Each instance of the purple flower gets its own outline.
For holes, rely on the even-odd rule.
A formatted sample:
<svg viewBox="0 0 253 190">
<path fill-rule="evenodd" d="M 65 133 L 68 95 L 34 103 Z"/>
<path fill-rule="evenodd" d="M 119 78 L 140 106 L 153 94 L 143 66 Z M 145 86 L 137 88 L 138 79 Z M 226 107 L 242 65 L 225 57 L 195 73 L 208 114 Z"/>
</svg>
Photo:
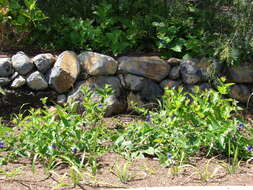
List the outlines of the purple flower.
<svg viewBox="0 0 253 190">
<path fill-rule="evenodd" d="M 160 40 L 160 43 L 164 44 L 164 40 Z"/>
<path fill-rule="evenodd" d="M 247 149 L 250 153 L 251 152 L 253 151 L 253 146 L 252 145 L 248 145 Z"/>
<path fill-rule="evenodd" d="M 238 127 L 238 129 L 239 131 L 243 129 L 244 125 L 245 124 L 240 123 Z"/>
<path fill-rule="evenodd" d="M 98 107 L 99 108 L 101 109 L 103 106 L 102 104 L 99 104 Z"/>
<path fill-rule="evenodd" d="M 170 153 L 168 153 L 167 157 L 170 161 L 172 158 L 172 154 Z"/>
<path fill-rule="evenodd" d="M 148 113 L 146 116 L 146 117 L 145 121 L 150 122 L 151 122 L 151 115 Z"/>
<path fill-rule="evenodd" d="M 4 143 L 5 142 L 0 141 L 0 149 L 5 148 Z"/>
<path fill-rule="evenodd" d="M 50 146 L 52 149 L 57 149 L 57 146 L 54 144 Z"/>
<path fill-rule="evenodd" d="M 73 148 L 72 151 L 73 153 L 77 153 L 77 148 Z"/>
</svg>

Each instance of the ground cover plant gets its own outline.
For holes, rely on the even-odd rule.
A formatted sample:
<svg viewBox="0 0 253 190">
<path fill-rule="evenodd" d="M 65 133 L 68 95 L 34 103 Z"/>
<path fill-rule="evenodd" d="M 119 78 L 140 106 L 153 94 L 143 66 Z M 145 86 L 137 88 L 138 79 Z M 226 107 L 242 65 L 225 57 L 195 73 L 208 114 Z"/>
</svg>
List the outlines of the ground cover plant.
<svg viewBox="0 0 253 190">
<path fill-rule="evenodd" d="M 170 168 L 167 174 L 173 178 L 182 174 L 187 170 L 191 171 L 191 176 L 195 175 L 203 182 L 207 182 L 216 177 L 221 170 L 231 175 L 238 172 L 243 163 L 250 163 L 253 155 L 253 128 L 239 114 L 240 108 L 235 100 L 224 97 L 230 84 L 223 84 L 225 79 L 221 79 L 220 84 L 217 88 L 218 91 L 211 90 L 201 91 L 196 87 L 194 94 L 190 94 L 179 89 L 166 89 L 158 108 L 150 110 L 136 106 L 136 110 L 142 118 L 126 124 L 120 124 L 120 127 L 113 128 L 106 125 L 103 117 L 106 107 L 106 99 L 111 93 L 111 88 L 107 87 L 103 90 L 93 92 L 88 89 L 83 89 L 84 96 L 82 106 L 84 111 L 81 115 L 77 113 L 78 106 L 75 101 L 69 106 L 63 107 L 57 106 L 52 112 L 46 105 L 46 99 L 42 100 L 46 106 L 40 109 L 31 109 L 27 116 L 20 114 L 15 116 L 12 121 L 14 129 L 1 124 L 0 137 L 1 165 L 4 166 L 25 158 L 31 161 L 31 171 L 36 172 L 39 163 L 51 174 L 55 174 L 55 170 L 62 167 L 68 169 L 54 188 L 59 188 L 64 186 L 79 185 L 89 178 L 89 181 L 96 185 L 106 185 L 110 187 L 115 187 L 114 183 L 100 181 L 96 177 L 104 166 L 102 159 L 105 154 L 116 154 L 123 156 L 126 160 L 123 164 L 115 160 L 109 171 L 124 184 L 128 184 L 135 179 L 142 180 L 148 175 L 154 175 L 154 170 L 144 165 L 143 172 L 133 172 L 130 168 L 135 159 L 158 158 L 160 165 Z M 208 160 L 200 167 L 192 162 L 193 158 L 198 156 Z M 14 170 L 10 172 L 3 170 L 0 175 L 15 176 L 24 169 L 20 168 L 18 171 Z M 214 170 L 209 170 L 214 162 L 219 163 Z M 64 181 L 67 175 L 70 179 L 69 183 Z"/>
<path fill-rule="evenodd" d="M 162 164 L 169 165 L 174 164 L 174 162 L 182 159 L 184 160 L 202 151 L 207 156 L 213 156 L 218 154 L 222 154 L 228 157 L 239 159 L 249 159 L 252 155 L 252 128 L 245 123 L 238 114 L 240 109 L 235 100 L 221 97 L 227 93 L 227 87 L 232 84 L 225 84 L 227 85 L 218 87 L 218 92 L 214 90 L 208 90 L 201 92 L 196 86 L 195 94 L 184 93 L 182 89 L 177 90 L 171 89 L 165 90 L 165 94 L 158 110 L 152 111 L 142 108 L 136 108 L 146 119 L 126 127 L 118 137 L 115 142 L 116 146 L 120 152 L 130 157 L 150 155 L 158 157 Z"/>
</svg>

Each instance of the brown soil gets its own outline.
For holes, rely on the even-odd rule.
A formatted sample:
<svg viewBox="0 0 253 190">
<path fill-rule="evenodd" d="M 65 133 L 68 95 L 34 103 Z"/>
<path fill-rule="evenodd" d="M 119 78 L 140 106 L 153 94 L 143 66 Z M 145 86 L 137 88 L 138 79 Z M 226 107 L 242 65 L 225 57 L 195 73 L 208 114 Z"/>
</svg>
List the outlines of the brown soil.
<svg viewBox="0 0 253 190">
<path fill-rule="evenodd" d="M 82 190 L 121 188 L 145 187 L 174 186 L 181 185 L 185 186 L 206 185 L 219 185 L 223 186 L 232 185 L 253 185 L 253 159 L 246 162 L 241 162 L 239 167 L 233 174 L 229 173 L 227 167 L 224 167 L 224 160 L 220 160 L 216 158 L 207 159 L 202 157 L 195 157 L 190 159 L 190 164 L 184 165 L 176 172 L 177 167 L 171 168 L 165 167 L 160 165 L 158 160 L 154 158 L 142 158 L 130 161 L 115 153 L 109 152 L 101 157 L 99 160 L 100 166 L 95 176 L 92 175 L 90 169 L 82 170 L 80 180 L 78 185 L 74 185 L 73 180 L 71 180 L 70 169 L 62 165 L 51 171 L 46 170 L 41 164 L 37 163 L 36 166 L 35 172 L 32 171 L 32 166 L 29 160 L 20 160 L 15 163 L 10 163 L 0 168 L 0 190 L 23 190 L 27 189 L 34 190 L 65 189 Z M 110 128 L 116 128 L 121 127 L 123 123 L 126 123 L 136 121 L 136 118 L 128 116 L 116 118 L 107 118 L 105 121 Z M 119 174 L 126 178 L 125 182 L 121 182 Z M 124 166 L 128 166 L 126 171 L 124 176 Z"/>
<path fill-rule="evenodd" d="M 177 175 L 173 176 L 170 170 L 170 168 L 162 167 L 157 160 L 147 158 L 134 160 L 130 165 L 127 174 L 133 178 L 129 177 L 129 181 L 125 183 L 121 182 L 117 174 L 122 173 L 123 166 L 128 163 L 125 159 L 114 153 L 108 153 L 101 158 L 101 167 L 96 176 L 92 176 L 91 171 L 83 171 L 83 176 L 80 184 L 75 186 L 69 176 L 68 168 L 58 168 L 52 171 L 45 171 L 41 165 L 37 164 L 36 167 L 35 173 L 32 172 L 30 163 L 24 160 L 21 162 L 9 164 L 1 168 L 1 170 L 8 171 L 10 176 L 0 174 L 0 190 L 18 190 L 29 189 L 34 190 L 63 189 L 84 189 L 88 190 L 95 189 L 125 188 L 136 187 L 155 187 L 164 186 L 187 185 L 243 185 L 241 186 L 249 185 L 253 185 L 253 165 L 243 163 L 239 169 L 237 170 L 235 174 L 228 174 L 225 168 L 222 167 L 218 162 L 218 160 L 212 160 L 208 168 L 211 176 L 205 178 L 205 168 L 207 165 L 207 160 L 199 158 L 193 158 L 195 167 L 185 166 Z M 117 164 L 121 171 L 122 172 L 117 172 Z M 200 172 L 204 176 L 201 180 Z"/>
</svg>

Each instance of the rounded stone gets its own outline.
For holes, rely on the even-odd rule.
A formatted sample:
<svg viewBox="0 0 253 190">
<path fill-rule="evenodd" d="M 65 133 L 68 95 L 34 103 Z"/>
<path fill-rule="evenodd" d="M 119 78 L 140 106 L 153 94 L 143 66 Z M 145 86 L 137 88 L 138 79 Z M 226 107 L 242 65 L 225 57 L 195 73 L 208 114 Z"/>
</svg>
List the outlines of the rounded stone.
<svg viewBox="0 0 253 190">
<path fill-rule="evenodd" d="M 16 77 L 13 81 L 11 85 L 12 88 L 18 88 L 22 86 L 26 83 L 26 79 L 22 76 L 17 76 L 19 77 Z"/>
<path fill-rule="evenodd" d="M 45 77 L 38 71 L 31 73 L 27 78 L 27 84 L 31 89 L 36 90 L 43 90 L 47 88 L 48 88 L 48 83 L 46 81 Z"/>
<path fill-rule="evenodd" d="M 93 52 L 82 52 L 78 57 L 81 66 L 88 74 L 93 76 L 104 75 L 113 75 L 116 73 L 118 66 L 118 65 L 117 61 L 112 58 L 112 57 L 105 55 Z"/>
<path fill-rule="evenodd" d="M 13 74 L 14 72 L 14 68 L 12 66 L 11 60 L 8 58 L 0 58 L 0 77 L 7 77 Z"/>
<path fill-rule="evenodd" d="M 150 57 L 133 57 L 123 56 L 125 57 L 121 57 L 117 60 L 119 61 L 118 73 L 123 74 L 131 74 L 140 76 L 148 78 L 159 82 L 168 76 L 171 66 L 165 61 L 156 56 Z"/>
<path fill-rule="evenodd" d="M 14 68 L 19 74 L 24 75 L 28 74 L 34 67 L 34 65 L 29 57 L 23 52 L 18 52 L 18 53 L 13 56 L 12 55 L 11 61 L 12 59 L 12 64 Z"/>
<path fill-rule="evenodd" d="M 35 65 L 40 72 L 44 73 L 53 66 L 53 64 L 55 60 L 53 55 L 49 53 L 45 53 L 47 54 L 40 54 L 34 57 L 32 60 Z"/>
<path fill-rule="evenodd" d="M 67 91 L 74 86 L 74 84 L 77 78 L 80 71 L 80 67 L 79 62 L 75 53 L 70 51 L 64 51 L 64 52 L 60 54 L 54 66 L 49 73 L 50 73 L 49 79 L 49 83 L 52 87 L 54 89 L 59 93 L 62 93 Z"/>
</svg>

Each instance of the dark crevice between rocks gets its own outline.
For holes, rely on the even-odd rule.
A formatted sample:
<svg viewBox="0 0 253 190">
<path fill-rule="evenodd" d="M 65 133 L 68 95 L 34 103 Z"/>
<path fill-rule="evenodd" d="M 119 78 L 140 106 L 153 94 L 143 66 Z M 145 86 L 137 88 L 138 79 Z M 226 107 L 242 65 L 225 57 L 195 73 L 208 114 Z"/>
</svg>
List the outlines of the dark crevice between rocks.
<svg viewBox="0 0 253 190">
<path fill-rule="evenodd" d="M 51 90 L 41 91 L 30 91 L 32 90 L 27 87 L 25 87 L 21 89 L 10 89 L 6 88 L 4 89 L 5 93 L 5 95 L 0 94 L 0 117 L 2 117 L 6 119 L 10 118 L 13 114 L 23 113 L 26 115 L 31 107 L 35 108 L 39 108 L 43 106 L 42 101 L 41 103 L 41 98 L 47 97 L 48 99 L 48 106 L 53 105 L 55 101 L 56 102 L 57 98 L 57 94 L 56 92 Z"/>
</svg>

